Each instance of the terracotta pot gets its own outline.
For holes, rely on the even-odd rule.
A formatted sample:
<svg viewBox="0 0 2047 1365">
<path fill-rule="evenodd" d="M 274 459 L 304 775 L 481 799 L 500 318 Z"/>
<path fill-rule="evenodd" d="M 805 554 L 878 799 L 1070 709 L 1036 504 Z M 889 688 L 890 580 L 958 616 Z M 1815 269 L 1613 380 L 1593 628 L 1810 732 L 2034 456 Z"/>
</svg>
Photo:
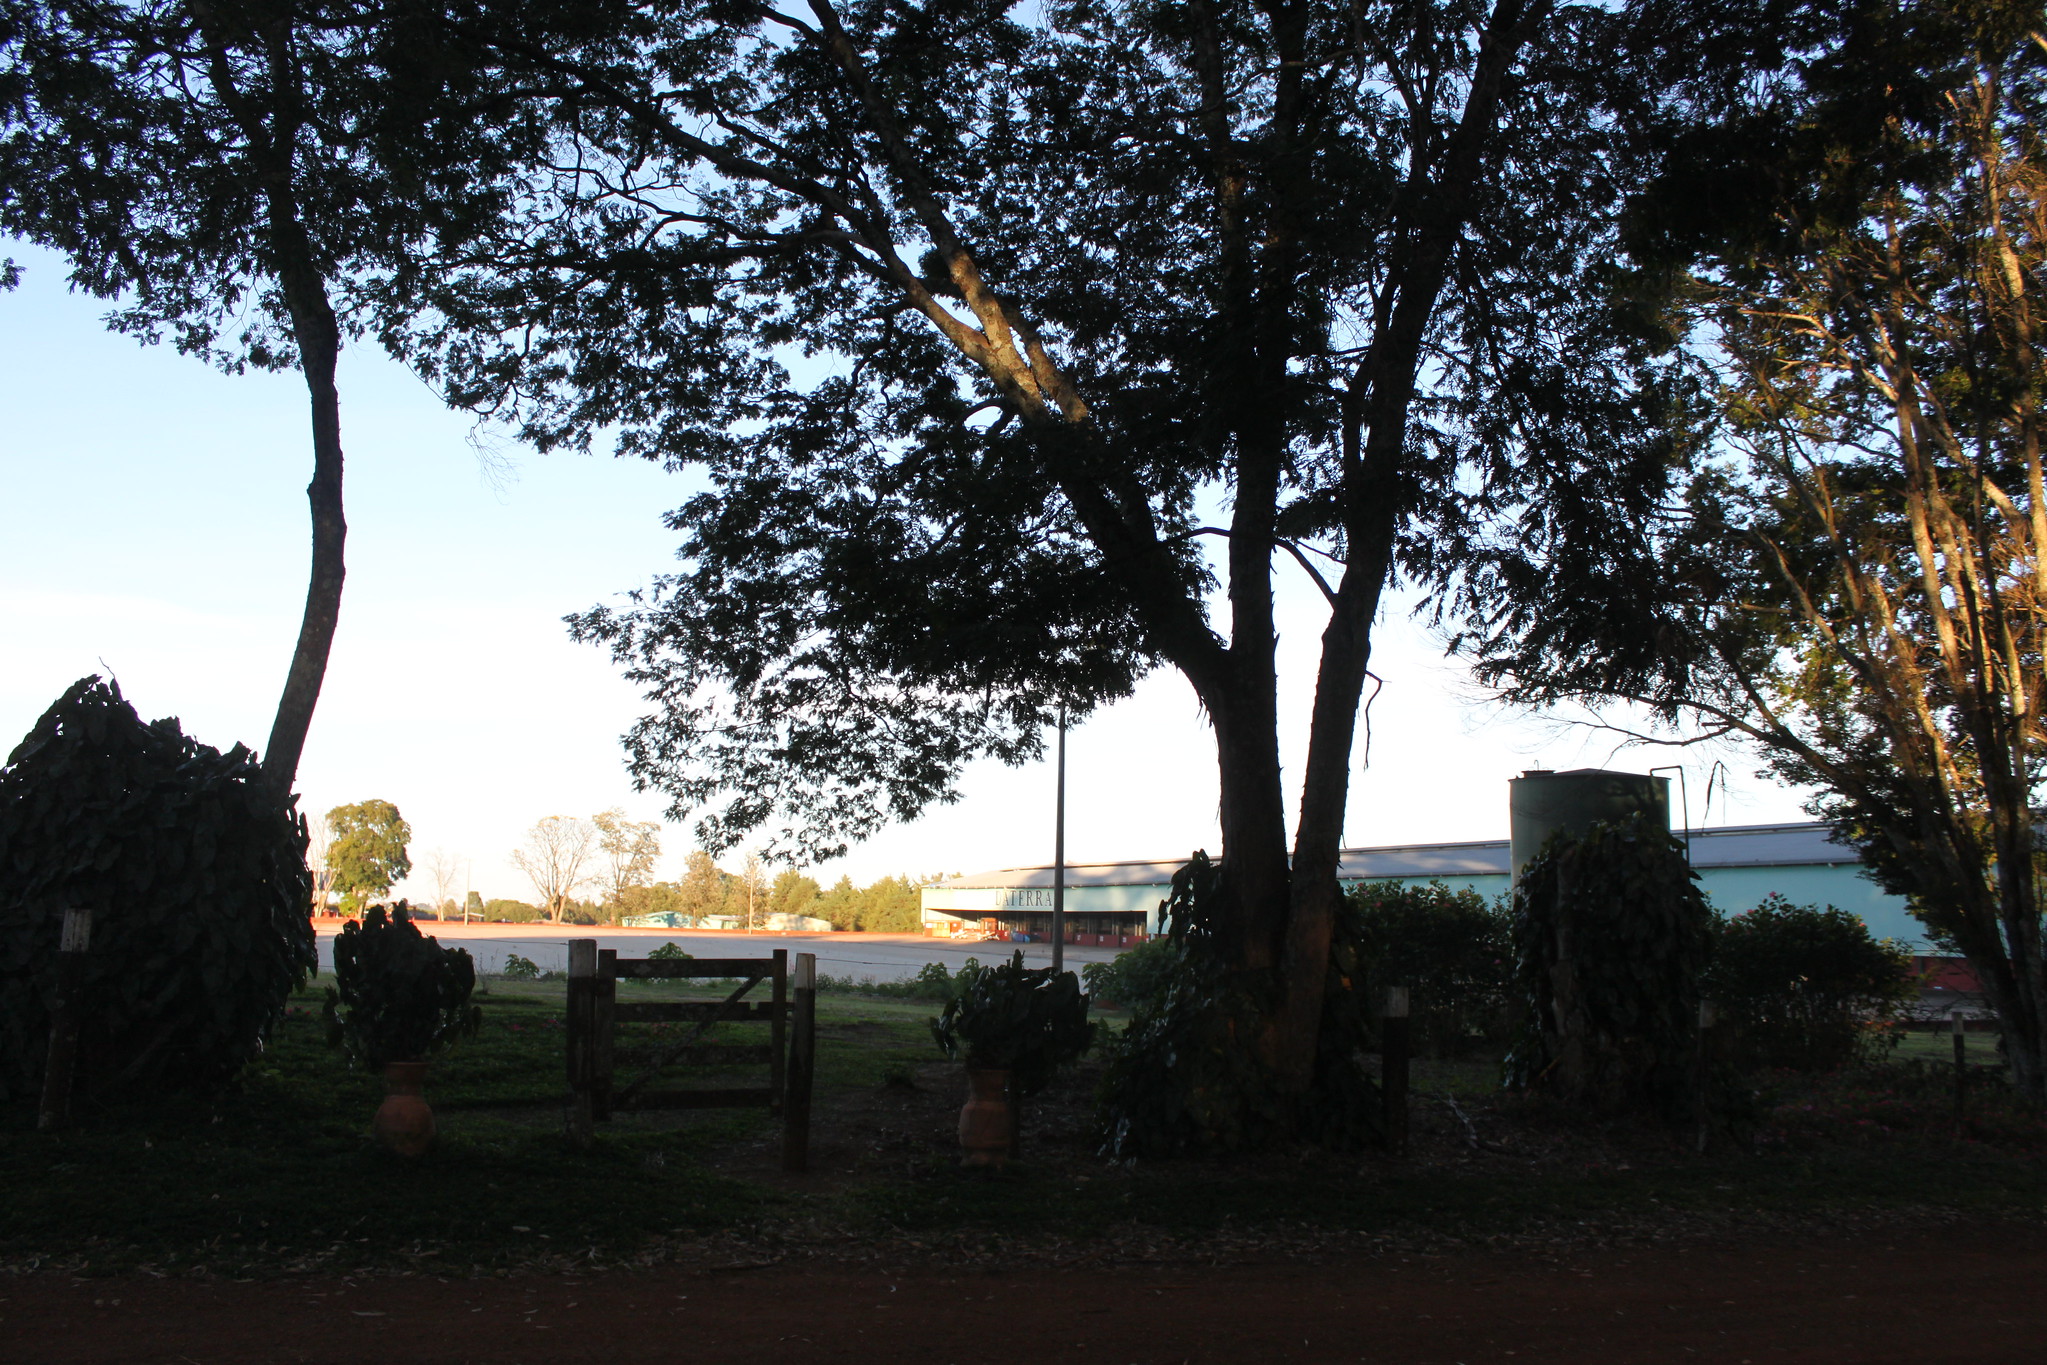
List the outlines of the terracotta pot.
<svg viewBox="0 0 2047 1365">
<path fill-rule="evenodd" d="M 1009 1095 L 1011 1074 L 1008 1070 L 968 1068 L 969 1097 L 961 1112 L 958 1129 L 960 1142 L 964 1152 L 963 1165 L 1001 1170 L 1010 1156 L 1014 1133 L 1013 1115 Z"/>
<path fill-rule="evenodd" d="M 373 1132 L 380 1143 L 393 1152 L 409 1158 L 421 1156 L 432 1147 L 436 1134 L 435 1117 L 421 1093 L 430 1064 L 422 1061 L 391 1062 L 383 1069 L 388 1093 L 373 1118 Z"/>
</svg>

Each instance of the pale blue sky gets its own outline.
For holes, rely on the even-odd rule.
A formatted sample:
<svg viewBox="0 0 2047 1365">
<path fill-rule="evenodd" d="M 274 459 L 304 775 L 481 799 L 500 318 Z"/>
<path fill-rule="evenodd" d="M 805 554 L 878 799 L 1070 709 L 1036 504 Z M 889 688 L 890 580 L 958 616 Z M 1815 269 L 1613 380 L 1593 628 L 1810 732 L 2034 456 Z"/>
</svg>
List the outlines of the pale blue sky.
<svg viewBox="0 0 2047 1365">
<path fill-rule="evenodd" d="M 532 896 L 506 855 L 536 818 L 615 806 L 655 819 L 663 802 L 631 792 L 616 739 L 638 713 L 638 699 L 600 651 L 568 642 L 559 618 L 641 584 L 671 563 L 675 538 L 659 519 L 684 496 L 685 481 L 639 461 L 535 453 L 498 438 L 493 476 L 471 441 L 473 427 L 382 355 L 361 347 L 345 354 L 341 375 L 349 525 L 349 575 L 339 635 L 299 778 L 308 810 L 379 795 L 397 803 L 415 828 L 414 861 L 436 846 L 471 862 L 471 884 L 487 896 Z M 311 468 L 303 385 L 296 374 L 225 377 L 165 347 L 145 348 L 103 330 L 99 301 L 66 292 L 60 260 L 18 244 L 6 250 L 25 266 L 21 290 L 0 296 L 0 748 L 9 748 L 66 684 L 106 664 L 145 717 L 175 714 L 206 743 L 263 742 L 302 611 L 309 534 L 303 489 Z M 1613 739 L 1557 728 L 1470 702 L 1467 680 L 1417 629 L 1397 618 L 1382 627 L 1375 668 L 1387 685 L 1373 712 L 1373 765 L 1355 779 L 1346 836 L 1354 844 L 1505 837 L 1507 777 L 1527 766 L 1605 765 Z M 1215 843 L 1213 749 L 1188 687 L 1169 673 L 1071 736 L 1068 850 L 1071 861 L 1176 856 Z M 989 764 L 969 772 L 961 803 L 885 833 L 819 874 L 966 871 L 1050 861 L 1050 764 L 1013 771 Z M 1287 762 L 1298 762 L 1320 621 L 1316 598 L 1282 567 Z M 1802 819 L 1794 798 L 1735 764 L 1730 820 Z M 688 831 L 669 827 L 664 871 L 680 866 Z M 1696 806 L 1709 758 L 1686 754 Z M 1671 757 L 1635 751 L 1613 764 L 1638 770 Z"/>
</svg>

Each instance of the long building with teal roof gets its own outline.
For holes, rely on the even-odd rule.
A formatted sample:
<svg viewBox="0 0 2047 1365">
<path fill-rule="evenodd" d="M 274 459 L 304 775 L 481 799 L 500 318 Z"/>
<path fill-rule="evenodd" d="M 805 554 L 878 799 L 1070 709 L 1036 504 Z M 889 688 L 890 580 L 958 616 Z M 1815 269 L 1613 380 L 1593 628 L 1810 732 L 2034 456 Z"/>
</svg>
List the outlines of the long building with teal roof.
<svg viewBox="0 0 2047 1365">
<path fill-rule="evenodd" d="M 1921 956 L 1933 951 L 1902 899 L 1884 891 L 1869 877 L 1854 848 L 1834 842 L 1824 822 L 1719 827 L 1675 832 L 1685 843 L 1702 888 L 1717 909 L 1730 915 L 1752 908 L 1773 892 L 1799 904 L 1832 905 L 1861 917 L 1876 937 L 1900 940 Z M 927 933 L 947 936 L 988 934 L 1035 939 L 1050 937 L 1054 868 L 1038 866 L 1002 869 L 949 879 L 922 889 L 922 916 Z M 1182 860 L 1163 859 L 1068 865 L 1065 904 L 1070 942 L 1124 947 L 1159 931 L 1159 907 Z M 1356 848 L 1343 851 L 1339 875 L 1347 885 L 1376 880 L 1420 884 L 1439 881 L 1454 889 L 1469 888 L 1490 899 L 1506 895 L 1511 873 L 1510 841 L 1500 840 Z"/>
</svg>

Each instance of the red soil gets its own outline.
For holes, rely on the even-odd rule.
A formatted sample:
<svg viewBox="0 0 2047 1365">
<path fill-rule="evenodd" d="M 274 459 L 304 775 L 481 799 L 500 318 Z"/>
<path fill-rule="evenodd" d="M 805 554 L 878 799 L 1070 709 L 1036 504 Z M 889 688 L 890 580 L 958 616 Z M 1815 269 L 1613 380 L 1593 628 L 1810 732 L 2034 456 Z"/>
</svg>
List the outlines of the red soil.
<svg viewBox="0 0 2047 1365">
<path fill-rule="evenodd" d="M 676 1270 L 457 1281 L 420 1277 L 233 1282 L 125 1277 L 83 1280 L 34 1275 L 0 1282 L 0 1361 L 36 1365 L 94 1362 L 252 1365 L 256 1362 L 355 1362 L 501 1365 L 847 1361 L 968 1363 L 1362 1361 L 1422 1365 L 1457 1362 L 1670 1362 L 1989 1365 L 2047 1360 L 2047 1236 L 2032 1227 L 1956 1228 L 1935 1233 L 1895 1231 L 1786 1244 L 1566 1252 L 1550 1259 L 1480 1253 L 1227 1268 L 1160 1267 L 1081 1272 L 972 1273 L 771 1267 L 722 1273 Z"/>
</svg>

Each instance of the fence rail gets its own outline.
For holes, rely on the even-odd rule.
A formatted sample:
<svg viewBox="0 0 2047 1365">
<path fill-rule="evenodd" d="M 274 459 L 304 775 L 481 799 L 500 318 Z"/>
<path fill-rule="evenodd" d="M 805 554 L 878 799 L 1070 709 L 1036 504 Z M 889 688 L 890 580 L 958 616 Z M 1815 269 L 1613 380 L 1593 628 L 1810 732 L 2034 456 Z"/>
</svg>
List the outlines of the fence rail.
<svg viewBox="0 0 2047 1365">
<path fill-rule="evenodd" d="M 614 1109 L 766 1108 L 783 1119 L 783 1166 L 792 1172 L 807 1169 L 809 1116 L 815 1051 L 815 954 L 796 954 L 793 999 L 789 951 L 781 948 L 764 958 L 619 959 L 615 950 L 598 950 L 594 939 L 570 940 L 566 1046 L 572 1134 L 583 1146 L 594 1142 L 595 1124 L 610 1120 Z M 617 982 L 660 978 L 737 980 L 736 986 L 723 1002 L 618 1002 Z M 665 1068 L 687 1065 L 733 1066 L 766 1062 L 770 1071 L 767 1086 L 648 1089 Z M 620 1023 L 678 1023 L 697 1025 L 685 1038 L 619 1048 L 616 1032 Z M 716 1023 L 768 1023 L 771 1039 L 765 1044 L 735 1044 L 698 1041 Z M 642 1070 L 632 1081 L 619 1086 L 615 1072 L 621 1054 Z M 764 982 L 771 986 L 769 1000 L 746 1000 L 744 996 Z"/>
</svg>

